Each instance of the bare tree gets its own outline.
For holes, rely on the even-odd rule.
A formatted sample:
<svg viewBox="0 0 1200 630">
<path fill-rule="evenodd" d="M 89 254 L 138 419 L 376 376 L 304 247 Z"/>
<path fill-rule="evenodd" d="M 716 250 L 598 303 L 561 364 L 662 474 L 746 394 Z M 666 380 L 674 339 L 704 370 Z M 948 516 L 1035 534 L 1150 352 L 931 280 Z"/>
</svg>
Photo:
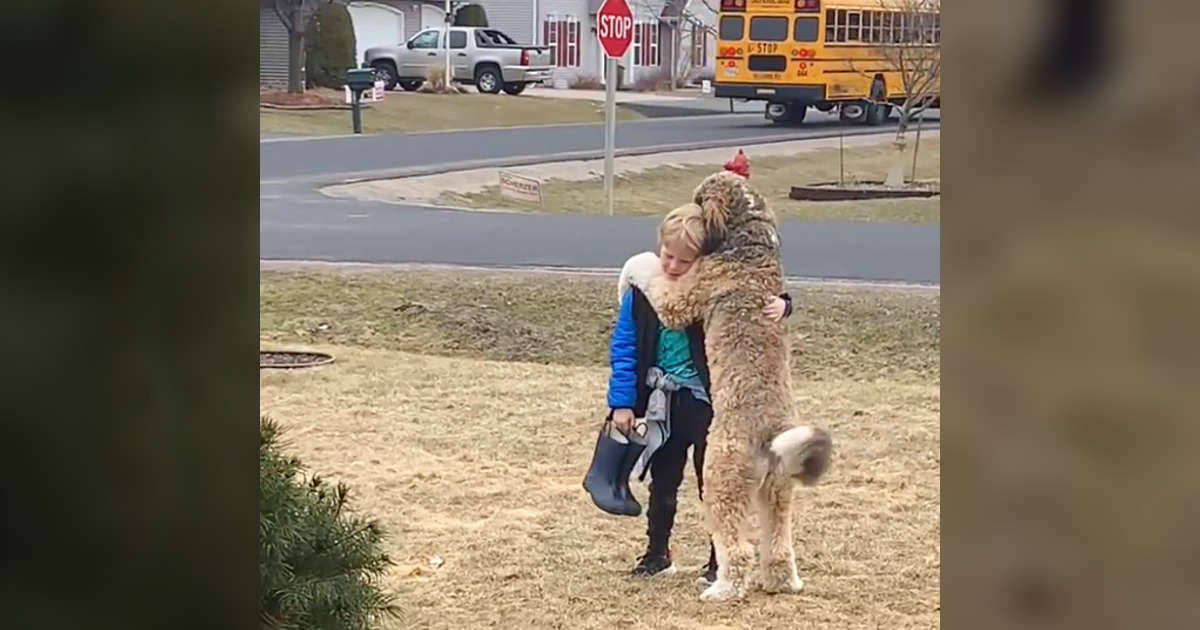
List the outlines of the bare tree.
<svg viewBox="0 0 1200 630">
<path fill-rule="evenodd" d="M 334 0 L 273 0 L 273 9 L 288 32 L 288 71 L 287 92 L 292 93 L 304 93 L 304 84 L 302 70 L 304 63 L 305 35 L 311 18 L 322 5 L 329 4 Z"/>
<path fill-rule="evenodd" d="M 863 41 L 870 44 L 874 56 L 899 75 L 900 87 L 905 98 L 898 107 L 899 121 L 895 141 L 898 152 L 897 166 L 889 172 L 887 182 L 889 186 L 904 185 L 904 154 L 907 143 L 906 134 L 912 121 L 940 99 L 940 0 L 879 0 L 879 11 L 873 13 L 870 25 L 863 23 L 862 30 L 865 35 L 870 28 L 870 36 L 863 36 Z"/>
<path fill-rule="evenodd" d="M 661 66 L 672 89 L 680 88 L 692 79 L 699 65 L 695 52 L 698 44 L 691 40 L 688 45 L 684 45 L 684 30 L 694 27 L 709 35 L 715 35 L 715 28 L 690 11 L 689 6 L 693 0 L 659 0 L 663 4 L 657 5 L 649 0 L 640 0 L 640 5 L 649 13 L 663 12 L 672 16 L 668 21 L 658 17 L 658 22 L 671 24 L 669 41 L 659 43 Z M 699 0 L 699 3 L 711 8 L 706 2 Z"/>
</svg>

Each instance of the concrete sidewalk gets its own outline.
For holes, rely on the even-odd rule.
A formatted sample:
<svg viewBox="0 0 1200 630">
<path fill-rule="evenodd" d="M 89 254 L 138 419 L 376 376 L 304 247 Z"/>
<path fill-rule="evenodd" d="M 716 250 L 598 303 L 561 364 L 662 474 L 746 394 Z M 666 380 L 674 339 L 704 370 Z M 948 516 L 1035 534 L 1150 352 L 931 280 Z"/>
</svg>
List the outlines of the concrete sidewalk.
<svg viewBox="0 0 1200 630">
<path fill-rule="evenodd" d="M 693 89 L 680 90 L 675 93 L 616 91 L 615 98 L 617 103 L 677 104 L 701 100 L 711 100 L 711 95 L 705 95 L 697 88 Z M 605 90 L 569 89 L 558 89 L 543 87 L 530 87 L 524 94 L 542 98 L 552 98 L 576 100 L 588 100 L 603 103 L 606 98 Z"/>
</svg>

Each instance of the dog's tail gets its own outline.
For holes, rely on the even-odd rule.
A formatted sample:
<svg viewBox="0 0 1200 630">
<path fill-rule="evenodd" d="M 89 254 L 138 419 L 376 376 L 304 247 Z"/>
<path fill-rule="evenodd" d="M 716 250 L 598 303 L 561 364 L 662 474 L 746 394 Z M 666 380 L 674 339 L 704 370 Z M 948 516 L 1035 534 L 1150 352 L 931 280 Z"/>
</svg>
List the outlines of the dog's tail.
<svg viewBox="0 0 1200 630">
<path fill-rule="evenodd" d="M 832 443 L 829 433 L 825 430 L 817 427 L 799 426 L 784 431 L 775 437 L 770 444 L 770 452 L 776 460 L 775 465 L 782 472 L 800 481 L 802 485 L 809 486 L 814 485 L 826 472 L 830 463 Z"/>
</svg>

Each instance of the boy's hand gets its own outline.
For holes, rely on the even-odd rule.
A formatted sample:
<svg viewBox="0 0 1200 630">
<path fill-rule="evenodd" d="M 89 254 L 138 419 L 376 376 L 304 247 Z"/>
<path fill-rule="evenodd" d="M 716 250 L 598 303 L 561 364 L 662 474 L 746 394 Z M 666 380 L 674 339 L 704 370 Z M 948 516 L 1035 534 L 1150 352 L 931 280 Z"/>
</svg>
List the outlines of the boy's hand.
<svg viewBox="0 0 1200 630">
<path fill-rule="evenodd" d="M 768 305 L 763 308 L 762 313 L 773 321 L 778 321 L 782 320 L 786 312 L 787 304 L 785 300 L 775 295 Z"/>
<path fill-rule="evenodd" d="M 634 415 L 632 409 L 614 409 L 612 415 L 614 424 L 619 431 L 627 436 L 631 433 L 632 427 L 634 420 Z"/>
</svg>

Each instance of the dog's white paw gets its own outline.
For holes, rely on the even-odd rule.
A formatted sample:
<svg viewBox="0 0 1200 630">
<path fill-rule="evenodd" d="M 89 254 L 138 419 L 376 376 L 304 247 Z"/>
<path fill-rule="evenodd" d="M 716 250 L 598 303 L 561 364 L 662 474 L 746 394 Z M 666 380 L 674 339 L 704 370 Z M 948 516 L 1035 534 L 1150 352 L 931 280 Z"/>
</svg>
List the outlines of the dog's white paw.
<svg viewBox="0 0 1200 630">
<path fill-rule="evenodd" d="M 804 589 L 804 584 L 802 580 L 798 575 L 793 573 L 791 577 L 786 581 L 781 591 L 783 593 L 789 593 L 794 594 L 799 593 Z"/>
<path fill-rule="evenodd" d="M 630 286 L 635 286 L 644 292 L 654 277 L 661 274 L 661 268 L 658 256 L 652 252 L 644 252 L 630 258 L 622 268 L 619 281 L 619 295 L 623 295 Z"/>
<path fill-rule="evenodd" d="M 700 596 L 700 600 L 706 602 L 721 602 L 733 600 L 740 596 L 737 587 L 730 581 L 723 581 L 719 579 L 702 592 Z"/>
</svg>

